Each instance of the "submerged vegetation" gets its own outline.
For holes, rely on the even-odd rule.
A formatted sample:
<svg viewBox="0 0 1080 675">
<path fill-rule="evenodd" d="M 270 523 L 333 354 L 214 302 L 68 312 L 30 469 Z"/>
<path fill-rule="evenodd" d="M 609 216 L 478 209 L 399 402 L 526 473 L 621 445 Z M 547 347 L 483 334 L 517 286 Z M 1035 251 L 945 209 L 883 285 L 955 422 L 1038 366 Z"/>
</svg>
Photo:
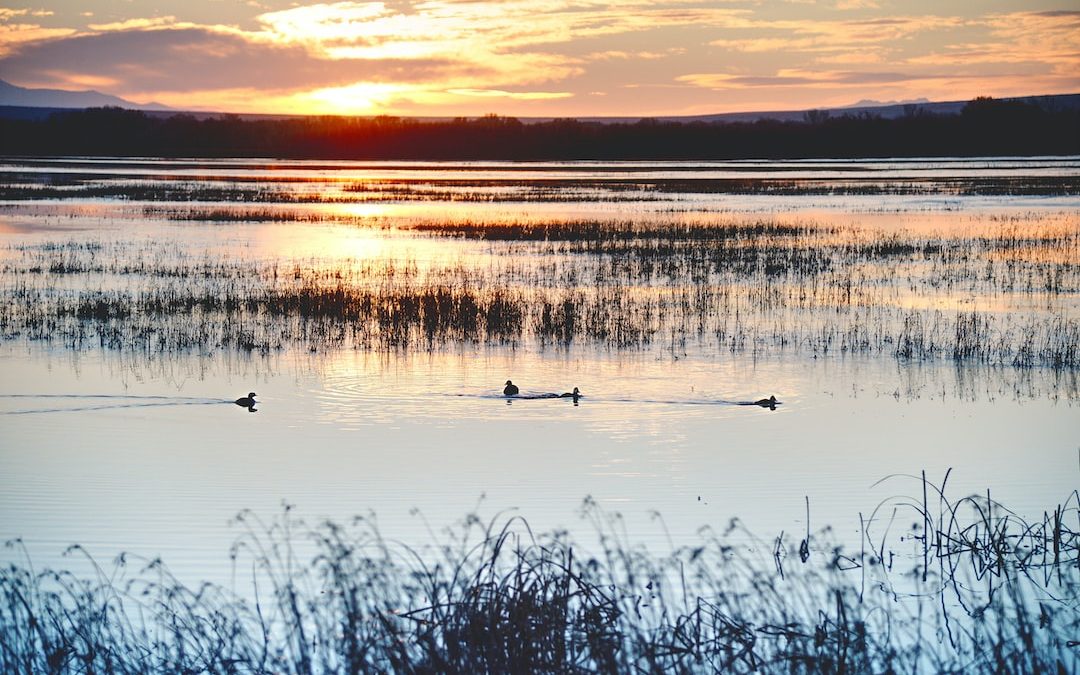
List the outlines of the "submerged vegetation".
<svg viewBox="0 0 1080 675">
<path fill-rule="evenodd" d="M 418 261 L 408 255 L 353 259 L 290 259 L 262 261 L 226 253 L 193 253 L 173 244 L 69 241 L 11 247 L 0 263 L 0 335 L 65 345 L 149 352 L 353 348 L 429 349 L 456 342 L 552 346 L 582 343 L 625 349 L 662 348 L 680 354 L 691 348 L 763 355 L 777 353 L 882 355 L 904 360 L 931 360 L 1072 370 L 1080 368 L 1080 321 L 1069 313 L 1080 288 L 1080 224 L 1070 218 L 990 219 L 954 233 L 885 232 L 797 219 L 719 217 L 692 221 L 427 221 L 401 225 L 406 230 L 374 230 L 380 237 L 415 242 L 430 236 L 457 242 L 447 262 Z"/>
<path fill-rule="evenodd" d="M 314 180 L 306 176 L 250 179 L 220 186 L 208 179 L 197 180 L 166 174 L 154 176 L 152 181 L 134 185 L 128 180 L 101 180 L 99 176 L 75 176 L 44 173 L 30 177 L 0 171 L 0 200 L 21 201 L 68 199 L 108 199 L 162 202 L 215 202 L 277 204 L 319 204 L 383 202 L 573 203 L 582 201 L 641 202 L 665 201 L 673 195 L 861 196 L 884 195 L 929 196 L 1004 196 L 1009 195 L 1080 196 L 1080 176 L 1033 178 L 979 178 L 885 181 L 878 178 L 853 179 L 840 176 L 827 179 L 805 180 L 743 178 L 683 180 L 665 179 L 548 180 L 542 181 L 487 179 L 474 180 L 436 179 L 422 181 L 370 180 L 362 182 Z M 159 208 L 147 208 L 148 216 L 165 216 L 174 220 L 235 221 L 265 221 L 288 220 L 299 212 L 252 209 L 239 211 L 217 207 Z M 332 218 L 327 214 L 318 212 L 298 215 L 311 220 Z"/>
<path fill-rule="evenodd" d="M 703 528 L 700 543 L 660 556 L 632 543 L 620 519 L 587 500 L 582 511 L 599 533 L 598 551 L 572 540 L 565 532 L 536 535 L 520 517 L 502 515 L 486 521 L 471 515 L 439 545 L 414 550 L 381 535 L 373 518 L 308 526 L 288 509 L 269 525 L 250 512 L 236 518 L 244 533 L 230 552 L 242 591 L 213 585 L 189 586 L 172 576 L 162 560 L 145 561 L 124 553 L 109 567 L 91 561 L 89 575 L 12 564 L 0 570 L 0 669 L 9 673 L 346 672 L 704 672 L 827 673 L 938 672 L 995 673 L 1074 672 L 1080 665 L 1080 495 L 1075 493 L 1031 523 L 984 495 L 954 500 L 923 478 L 921 497 L 887 500 L 859 521 L 859 540 L 853 549 L 834 544 L 828 529 L 793 540 L 782 533 L 771 542 L 757 540 L 734 520 L 721 532 Z M 68 554 L 89 555 L 77 545 Z"/>
<path fill-rule="evenodd" d="M 0 171 L 1 227 L 35 234 L 0 248 L 0 341 L 29 340 L 73 350 L 100 349 L 131 355 L 303 352 L 322 353 L 335 349 L 432 350 L 464 344 L 535 348 L 649 350 L 670 358 L 728 354 L 752 357 L 854 355 L 981 368 L 1046 368 L 1070 378 L 1080 370 L 1080 221 L 1065 207 L 1080 188 L 1075 163 L 1068 159 L 977 161 L 962 160 L 681 163 L 480 163 L 417 165 L 398 163 L 34 158 L 11 162 Z M 324 243 L 293 254 L 286 243 L 263 253 L 249 250 L 256 241 L 279 239 L 301 243 L 310 236 Z M 1032 210 L 963 208 L 969 201 L 1005 204 L 1004 194 L 1033 205 Z M 345 240 L 360 248 L 339 251 Z"/>
</svg>

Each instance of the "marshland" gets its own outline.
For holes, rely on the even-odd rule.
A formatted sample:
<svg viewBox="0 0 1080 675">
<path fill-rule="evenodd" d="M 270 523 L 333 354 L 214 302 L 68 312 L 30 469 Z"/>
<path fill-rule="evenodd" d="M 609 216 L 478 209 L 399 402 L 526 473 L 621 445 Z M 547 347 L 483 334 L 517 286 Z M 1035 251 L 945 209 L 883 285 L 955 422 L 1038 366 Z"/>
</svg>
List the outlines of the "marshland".
<svg viewBox="0 0 1080 675">
<path fill-rule="evenodd" d="M 10 158 L 0 164 L 0 535 L 10 541 L 0 582 L 0 664 L 34 671 L 251 671 L 600 669 L 782 671 L 1069 670 L 1076 669 L 1080 330 L 1080 158 L 1035 158 L 682 162 L 407 162 Z M 255 415 L 231 403 L 251 390 L 259 395 Z M 579 400 L 535 398 L 576 388 Z M 507 379 L 522 387 L 518 399 L 501 395 Z M 772 395 L 776 408 L 737 405 Z"/>
</svg>

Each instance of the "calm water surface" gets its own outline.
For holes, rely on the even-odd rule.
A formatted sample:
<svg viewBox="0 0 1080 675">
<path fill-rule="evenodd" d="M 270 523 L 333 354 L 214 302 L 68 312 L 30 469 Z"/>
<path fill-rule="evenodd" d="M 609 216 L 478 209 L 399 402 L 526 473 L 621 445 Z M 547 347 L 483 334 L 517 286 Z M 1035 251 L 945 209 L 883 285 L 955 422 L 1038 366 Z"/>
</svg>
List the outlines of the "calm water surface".
<svg viewBox="0 0 1080 675">
<path fill-rule="evenodd" d="M 589 344 L 443 345 L 429 350 L 285 349 L 271 353 L 131 353 L 8 339 L 0 347 L 0 539 L 22 537 L 38 565 L 68 565 L 61 552 L 76 541 L 104 560 L 123 550 L 164 558 L 183 579 L 222 579 L 228 567 L 227 550 L 237 533 L 228 520 L 243 508 L 271 518 L 286 501 L 309 519 L 376 513 L 385 535 L 422 544 L 473 509 L 485 514 L 516 508 L 538 531 L 564 527 L 586 539 L 590 532 L 577 513 L 586 495 L 624 516 L 632 539 L 659 548 L 693 543 L 701 526 L 721 527 L 737 515 L 762 537 L 805 529 L 805 497 L 810 497 L 812 528 L 832 523 L 841 539 L 854 539 L 859 516 L 893 496 L 921 493 L 918 481 L 888 475 L 921 473 L 938 482 L 949 469 L 952 496 L 984 491 L 1028 516 L 1038 516 L 1080 485 L 1080 412 L 1075 371 L 902 362 L 889 358 L 792 353 L 735 354 L 701 345 L 658 344 L 625 350 Z M 1065 195 L 775 195 L 646 191 L 639 201 L 598 199 L 607 180 L 714 179 L 751 174 L 790 179 L 897 180 L 1080 175 L 1080 161 L 1060 159 L 789 163 L 484 165 L 121 161 L 9 162 L 0 166 L 8 184 L 51 184 L 64 174 L 87 174 L 72 189 L 111 181 L 239 185 L 319 184 L 323 197 L 351 180 L 402 180 L 412 191 L 406 199 L 385 194 L 363 203 L 267 203 L 262 207 L 330 213 L 328 221 L 224 223 L 147 215 L 152 208 L 191 208 L 191 201 L 127 200 L 96 196 L 0 201 L 0 257 L 14 261 L 21 247 L 70 242 L 117 243 L 178 257 L 229 254 L 239 260 L 352 264 L 365 260 L 407 260 L 419 266 L 490 265 L 499 251 L 457 238 L 421 237 L 395 227 L 436 220 L 530 221 L 604 214 L 623 219 L 704 218 L 735 212 L 887 230 L 948 231 L 999 217 L 1034 218 L 1076 229 L 1080 199 Z M 590 181 L 577 202 L 414 199 L 416 188 L 453 180 L 523 181 L 530 190 L 545 180 Z M 1004 312 L 1049 312 L 1076 319 L 1078 296 L 1068 289 L 1052 298 L 943 292 L 928 300 L 947 311 L 998 303 Z M 505 400 L 499 393 L 509 377 L 527 394 L 561 393 L 580 386 L 584 399 Z M 144 283 L 91 275 L 55 278 L 56 289 Z M 253 414 L 229 401 L 254 389 L 259 411 Z M 783 401 L 776 410 L 734 404 L 771 395 Z M 249 208 L 211 200 L 199 207 Z M 464 195 L 486 186 L 450 186 Z M 20 283 L 7 273 L 5 291 Z"/>
</svg>

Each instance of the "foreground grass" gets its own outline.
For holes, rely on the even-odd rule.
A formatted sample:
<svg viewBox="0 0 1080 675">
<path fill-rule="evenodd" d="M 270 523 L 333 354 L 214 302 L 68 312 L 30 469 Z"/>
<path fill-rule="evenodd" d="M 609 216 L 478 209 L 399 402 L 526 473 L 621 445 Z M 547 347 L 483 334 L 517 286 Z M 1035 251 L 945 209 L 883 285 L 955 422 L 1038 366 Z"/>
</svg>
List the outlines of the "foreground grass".
<svg viewBox="0 0 1080 675">
<path fill-rule="evenodd" d="M 723 533 L 704 532 L 700 544 L 659 557 L 629 543 L 618 520 L 587 501 L 583 510 L 600 532 L 600 552 L 589 553 L 563 533 L 535 536 L 522 519 L 503 515 L 487 522 L 469 516 L 442 546 L 416 551 L 382 537 L 370 519 L 307 526 L 289 510 L 269 525 L 247 512 L 236 519 L 246 532 L 231 551 L 237 572 L 252 582 L 240 595 L 209 584 L 194 589 L 175 580 L 158 559 L 142 565 L 127 555 L 89 577 L 12 565 L 0 572 L 0 671 L 14 673 L 578 672 L 1075 672 L 1080 663 L 1076 640 L 1080 626 L 1080 496 L 1075 493 L 1036 522 L 1025 522 L 986 496 L 952 500 L 924 480 L 920 497 L 885 503 L 860 521 L 862 535 L 858 552 L 830 546 L 827 531 L 805 535 L 797 545 L 782 534 L 772 544 L 755 540 L 734 521 Z M 916 524 L 899 534 L 893 525 L 911 515 Z"/>
</svg>

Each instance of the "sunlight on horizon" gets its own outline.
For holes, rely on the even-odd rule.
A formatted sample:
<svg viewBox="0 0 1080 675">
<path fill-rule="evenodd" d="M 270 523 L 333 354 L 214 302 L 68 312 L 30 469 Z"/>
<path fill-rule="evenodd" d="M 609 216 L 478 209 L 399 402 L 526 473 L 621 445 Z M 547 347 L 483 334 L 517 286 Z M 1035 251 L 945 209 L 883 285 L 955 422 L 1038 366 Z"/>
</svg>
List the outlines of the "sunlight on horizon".
<svg viewBox="0 0 1080 675">
<path fill-rule="evenodd" d="M 401 93 L 406 88 L 396 84 L 358 83 L 349 86 L 321 89 L 294 95 L 290 98 L 295 102 L 295 111 L 308 114 L 339 114 L 343 115 L 364 114 L 377 114 L 380 106 L 384 104 L 392 97 Z"/>
</svg>

